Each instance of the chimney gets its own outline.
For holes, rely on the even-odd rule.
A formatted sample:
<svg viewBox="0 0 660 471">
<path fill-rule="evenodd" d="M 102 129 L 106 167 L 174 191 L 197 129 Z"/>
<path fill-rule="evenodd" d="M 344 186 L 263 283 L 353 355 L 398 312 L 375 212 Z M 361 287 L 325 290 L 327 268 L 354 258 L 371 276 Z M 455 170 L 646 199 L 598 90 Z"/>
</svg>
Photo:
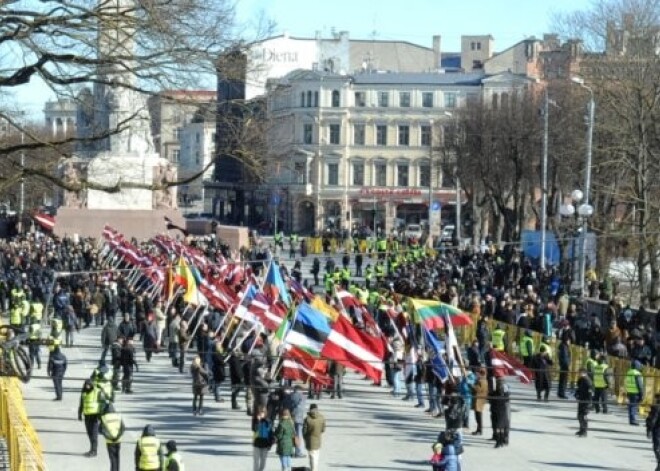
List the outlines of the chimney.
<svg viewBox="0 0 660 471">
<path fill-rule="evenodd" d="M 441 35 L 434 35 L 432 39 L 433 39 L 433 50 L 435 58 L 435 65 L 437 69 L 441 68 Z"/>
</svg>

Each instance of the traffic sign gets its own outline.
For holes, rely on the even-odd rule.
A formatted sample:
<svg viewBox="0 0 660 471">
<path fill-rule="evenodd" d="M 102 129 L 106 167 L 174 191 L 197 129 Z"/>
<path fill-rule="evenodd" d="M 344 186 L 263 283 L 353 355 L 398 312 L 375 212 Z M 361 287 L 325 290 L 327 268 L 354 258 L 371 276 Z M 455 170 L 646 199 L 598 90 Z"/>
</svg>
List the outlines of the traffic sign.
<svg viewBox="0 0 660 471">
<path fill-rule="evenodd" d="M 279 194 L 278 193 L 274 193 L 271 195 L 270 204 L 273 206 L 278 206 L 281 202 L 281 198 Z"/>
<path fill-rule="evenodd" d="M 441 203 L 438 201 L 434 201 L 432 205 L 432 211 L 440 211 L 441 209 Z"/>
</svg>

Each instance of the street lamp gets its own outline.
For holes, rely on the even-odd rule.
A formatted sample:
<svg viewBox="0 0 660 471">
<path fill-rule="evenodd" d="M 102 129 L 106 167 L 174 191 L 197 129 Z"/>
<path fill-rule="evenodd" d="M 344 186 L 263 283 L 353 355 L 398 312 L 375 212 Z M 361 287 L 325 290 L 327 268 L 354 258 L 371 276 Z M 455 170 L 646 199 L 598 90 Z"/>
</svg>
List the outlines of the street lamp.
<svg viewBox="0 0 660 471">
<path fill-rule="evenodd" d="M 580 259 L 580 279 L 581 287 L 580 291 L 583 298 L 586 292 L 585 284 L 587 232 L 587 218 L 593 214 L 593 209 L 590 205 L 591 167 L 592 165 L 592 152 L 593 132 L 595 117 L 595 105 L 594 94 L 592 88 L 586 85 L 583 78 L 573 76 L 570 80 L 588 91 L 590 96 L 588 107 L 588 123 L 587 138 L 586 161 L 584 192 L 584 204 L 578 208 L 587 211 L 587 206 L 589 209 L 589 215 L 583 218 L 582 235 L 582 243 Z"/>
<path fill-rule="evenodd" d="M 580 265 L 579 279 L 580 287 L 580 293 L 584 296 L 585 286 L 586 239 L 587 221 L 593 214 L 593 208 L 586 200 L 586 195 L 581 190 L 577 189 L 571 193 L 571 202 L 561 205 L 559 209 L 560 215 L 566 218 L 575 218 L 575 228 L 572 232 L 573 236 L 573 258 L 575 252 L 574 248 L 575 236 L 581 236 Z M 573 261 L 571 264 L 571 274 L 575 273 Z M 573 280 L 573 275 L 570 280 Z"/>
</svg>

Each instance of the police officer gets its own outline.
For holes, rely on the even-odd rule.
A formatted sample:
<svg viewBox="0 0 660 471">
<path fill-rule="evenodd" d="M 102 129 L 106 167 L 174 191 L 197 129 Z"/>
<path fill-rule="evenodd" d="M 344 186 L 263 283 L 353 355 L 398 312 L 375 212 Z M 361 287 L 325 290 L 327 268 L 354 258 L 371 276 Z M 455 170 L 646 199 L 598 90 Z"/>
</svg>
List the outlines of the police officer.
<svg viewBox="0 0 660 471">
<path fill-rule="evenodd" d="M 32 314 L 28 318 L 28 345 L 30 361 L 33 368 L 36 361 L 38 370 L 41 368 L 40 348 L 41 334 L 41 321 L 36 319 Z"/>
<path fill-rule="evenodd" d="M 593 381 L 594 380 L 594 376 L 595 368 L 598 363 L 597 358 L 598 358 L 598 354 L 597 350 L 591 348 L 589 358 L 587 359 L 585 363 L 585 367 L 589 376 L 592 380 Z"/>
<path fill-rule="evenodd" d="M 526 329 L 520 343 L 520 352 L 524 365 L 529 368 L 531 364 L 535 349 L 531 330 Z"/>
<path fill-rule="evenodd" d="M 506 350 L 506 332 L 502 328 L 501 324 L 497 323 L 495 330 L 491 333 L 492 339 L 492 348 L 498 351 L 502 352 Z"/>
<path fill-rule="evenodd" d="M 367 290 L 371 290 L 371 284 L 374 277 L 374 268 L 370 265 L 372 264 L 367 264 L 365 268 L 365 285 Z"/>
<path fill-rule="evenodd" d="M 15 328 L 20 329 L 23 327 L 23 302 L 25 298 L 25 293 L 21 287 L 17 286 L 12 289 L 11 292 L 10 320 L 10 325 Z"/>
<path fill-rule="evenodd" d="M 639 425 L 636 414 L 639 403 L 642 401 L 644 392 L 644 381 L 640 371 L 641 369 L 641 365 L 639 361 L 635 360 L 626 374 L 625 379 L 625 387 L 628 399 L 628 408 L 629 424 L 635 426 Z"/>
<path fill-rule="evenodd" d="M 135 466 L 137 471 L 161 471 L 163 464 L 163 458 L 160 441 L 155 435 L 155 431 L 151 425 L 146 425 L 143 431 L 141 438 L 137 440 L 135 451 Z"/>
<path fill-rule="evenodd" d="M 101 403 L 103 402 L 102 393 L 99 389 L 94 386 L 91 379 L 85 380 L 85 382 L 82 389 L 78 411 L 78 420 L 82 421 L 84 417 L 86 432 L 90 442 L 90 451 L 84 454 L 87 457 L 93 457 L 97 455 L 97 450 L 99 426 L 99 416 L 101 412 Z"/>
<path fill-rule="evenodd" d="M 114 389 L 110 380 L 109 374 L 110 374 L 108 367 L 104 363 L 99 365 L 98 372 L 92 380 L 95 386 L 102 391 L 106 401 L 110 402 L 114 402 Z"/>
<path fill-rule="evenodd" d="M 550 342 L 547 336 L 543 336 L 540 344 L 539 347 L 544 346 L 547 354 L 550 359 L 552 360 L 554 359 L 553 355 L 553 351 L 550 345 Z"/>
<path fill-rule="evenodd" d="M 341 284 L 344 289 L 348 289 L 348 287 L 350 283 L 351 273 L 349 268 L 347 267 L 341 269 Z"/>
<path fill-rule="evenodd" d="M 164 464 L 163 471 L 184 471 L 185 469 L 181 455 L 177 450 L 177 445 L 175 440 L 171 440 L 166 443 L 166 447 L 167 453 L 164 460 Z"/>
<path fill-rule="evenodd" d="M 587 437 L 587 432 L 588 422 L 587 418 L 592 399 L 592 383 L 588 375 L 586 368 L 581 368 L 579 373 L 580 373 L 575 394 L 578 404 L 577 416 L 579 423 L 579 429 L 576 435 L 580 437 Z"/>
<path fill-rule="evenodd" d="M 598 362 L 594 367 L 593 374 L 594 396 L 594 408 L 596 413 L 600 413 L 600 407 L 602 403 L 602 413 L 607 414 L 607 409 L 608 391 L 610 387 L 610 380 L 611 374 L 604 355 L 600 355 L 598 358 Z"/>
<path fill-rule="evenodd" d="M 378 285 L 382 284 L 385 278 L 386 270 L 385 272 L 385 267 L 380 259 L 376 264 L 375 269 L 375 274 Z"/>
<path fill-rule="evenodd" d="M 47 366 L 47 375 L 52 378 L 55 391 L 55 401 L 61 401 L 63 392 L 62 383 L 67 367 L 67 361 L 66 357 L 61 350 L 59 345 L 54 345 L 52 350 L 50 353 Z"/>
<path fill-rule="evenodd" d="M 100 418 L 100 433 L 106 438 L 106 445 L 110 462 L 110 471 L 119 471 L 121 439 L 125 429 L 124 423 L 120 415 L 115 410 L 113 405 L 110 402 L 105 408 L 104 414 Z"/>
</svg>

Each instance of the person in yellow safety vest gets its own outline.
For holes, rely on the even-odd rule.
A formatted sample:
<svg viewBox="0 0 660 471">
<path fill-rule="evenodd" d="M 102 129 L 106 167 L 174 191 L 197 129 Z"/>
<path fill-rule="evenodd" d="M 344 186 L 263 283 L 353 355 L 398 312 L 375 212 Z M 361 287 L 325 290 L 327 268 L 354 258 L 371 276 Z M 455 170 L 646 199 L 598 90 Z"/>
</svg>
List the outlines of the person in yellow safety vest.
<svg viewBox="0 0 660 471">
<path fill-rule="evenodd" d="M 82 389 L 78 411 L 78 420 L 82 421 L 84 417 L 86 432 L 90 442 L 90 450 L 84 455 L 87 457 L 93 457 L 97 455 L 97 450 L 99 427 L 99 417 L 101 412 L 102 392 L 93 385 L 92 381 L 88 379 L 85 382 Z"/>
<path fill-rule="evenodd" d="M 631 367 L 627 372 L 625 378 L 625 387 L 628 399 L 628 407 L 629 425 L 638 426 L 639 424 L 637 420 L 637 411 L 639 404 L 643 399 L 644 393 L 644 381 L 640 371 L 641 369 L 640 361 L 634 360 Z"/>
<path fill-rule="evenodd" d="M 362 287 L 358 287 L 357 292 L 357 297 L 360 301 L 361 302 L 366 305 L 368 302 L 369 295 L 369 291 L 363 286 Z"/>
<path fill-rule="evenodd" d="M 61 337 L 63 326 L 62 320 L 58 317 L 53 317 L 50 321 L 51 329 L 49 336 L 49 344 L 55 344 L 53 343 L 61 344 Z"/>
<path fill-rule="evenodd" d="M 336 285 L 340 284 L 341 280 L 341 271 L 339 267 L 336 267 L 335 266 L 334 271 L 332 274 L 333 281 Z"/>
<path fill-rule="evenodd" d="M 596 413 L 600 413 L 600 407 L 602 403 L 602 413 L 607 414 L 607 409 L 608 391 L 610 387 L 610 377 L 611 377 L 607 363 L 604 355 L 599 355 L 597 364 L 594 366 L 593 377 L 594 393 L 593 402 L 594 408 Z"/>
<path fill-rule="evenodd" d="M 10 326 L 19 329 L 23 327 L 23 322 L 24 320 L 23 315 L 23 311 L 22 302 L 17 304 L 12 303 L 10 310 L 10 314 L 9 318 Z"/>
<path fill-rule="evenodd" d="M 593 383 L 594 377 L 595 366 L 598 364 L 597 359 L 598 353 L 595 349 L 591 349 L 589 358 L 586 361 L 584 366 L 587 371 L 589 376 Z"/>
<path fill-rule="evenodd" d="M 30 361 L 33 368 L 36 361 L 37 369 L 41 369 L 40 347 L 41 333 L 41 321 L 36 319 L 34 316 L 28 316 L 28 345 Z"/>
<path fill-rule="evenodd" d="M 382 262 L 383 261 L 378 261 L 375 267 L 375 274 L 378 285 L 384 281 L 386 270 L 385 272 L 385 267 Z"/>
<path fill-rule="evenodd" d="M 399 242 L 397 239 L 393 239 L 391 243 L 391 251 L 396 254 L 399 250 Z"/>
<path fill-rule="evenodd" d="M 495 330 L 491 333 L 492 339 L 492 347 L 497 351 L 501 352 L 506 350 L 506 332 L 502 328 L 501 324 L 497 323 Z"/>
<path fill-rule="evenodd" d="M 390 260 L 389 269 L 389 273 L 391 274 L 395 273 L 399 265 L 397 257 L 393 256 L 392 256 Z"/>
<path fill-rule="evenodd" d="M 349 282 L 350 284 L 351 273 L 349 268 L 344 268 L 342 269 L 341 270 L 341 283 L 344 288 L 348 288 Z"/>
<path fill-rule="evenodd" d="M 108 404 L 105 408 L 104 413 L 101 417 L 100 422 L 100 433 L 106 438 L 106 446 L 110 462 L 110 471 L 120 471 L 120 455 L 121 439 L 125 429 L 124 423 L 120 415 L 115 410 L 113 404 Z"/>
<path fill-rule="evenodd" d="M 327 294 L 332 295 L 332 294 L 334 290 L 334 284 L 335 286 L 333 275 L 329 273 L 325 273 L 324 276 L 324 283 L 326 291 Z"/>
<path fill-rule="evenodd" d="M 22 302 L 25 296 L 25 292 L 23 291 L 22 287 L 18 286 L 20 287 L 13 287 L 10 293 L 11 303 L 12 307 L 16 305 L 20 305 Z"/>
<path fill-rule="evenodd" d="M 135 451 L 135 465 L 136 471 L 161 471 L 163 464 L 163 457 L 160 440 L 156 438 L 154 428 L 150 425 L 146 425 L 143 431 L 141 438 L 137 440 Z"/>
<path fill-rule="evenodd" d="M 26 296 L 21 303 L 21 311 L 22 321 L 23 325 L 27 325 L 27 319 L 30 314 L 31 310 L 31 303 L 28 297 L 29 296 Z"/>
<path fill-rule="evenodd" d="M 544 336 L 539 346 L 539 350 L 541 346 L 545 346 L 545 350 L 548 356 L 552 361 L 553 359 L 553 352 L 551 346 L 550 348 L 549 339 L 545 336 Z"/>
<path fill-rule="evenodd" d="M 102 391 L 106 401 L 110 403 L 114 402 L 114 389 L 110 380 L 109 375 L 109 368 L 105 364 L 101 364 L 98 368 L 94 370 L 92 379 L 93 384 Z"/>
<path fill-rule="evenodd" d="M 532 360 L 535 350 L 534 346 L 534 342 L 531 330 L 527 329 L 521 339 L 520 344 L 520 353 L 523 363 L 527 368 L 531 367 Z"/>
<path fill-rule="evenodd" d="M 368 264 L 365 268 L 365 285 L 368 291 L 369 290 L 371 289 L 371 284 L 374 277 L 374 268 L 370 265 L 372 264 Z"/>
<path fill-rule="evenodd" d="M 165 457 L 164 462 L 163 471 L 184 471 L 185 469 L 182 458 L 180 453 L 178 453 L 176 441 L 171 440 L 166 443 L 166 447 L 167 453 Z"/>
<path fill-rule="evenodd" d="M 39 322 L 41 322 L 43 317 L 44 306 L 40 299 L 37 298 L 31 302 L 30 309 L 30 314 Z"/>
<path fill-rule="evenodd" d="M 381 260 L 385 258 L 387 250 L 387 241 L 384 237 L 380 237 L 382 238 L 379 238 L 376 244 L 376 249 L 378 253 L 378 259 Z"/>
</svg>

